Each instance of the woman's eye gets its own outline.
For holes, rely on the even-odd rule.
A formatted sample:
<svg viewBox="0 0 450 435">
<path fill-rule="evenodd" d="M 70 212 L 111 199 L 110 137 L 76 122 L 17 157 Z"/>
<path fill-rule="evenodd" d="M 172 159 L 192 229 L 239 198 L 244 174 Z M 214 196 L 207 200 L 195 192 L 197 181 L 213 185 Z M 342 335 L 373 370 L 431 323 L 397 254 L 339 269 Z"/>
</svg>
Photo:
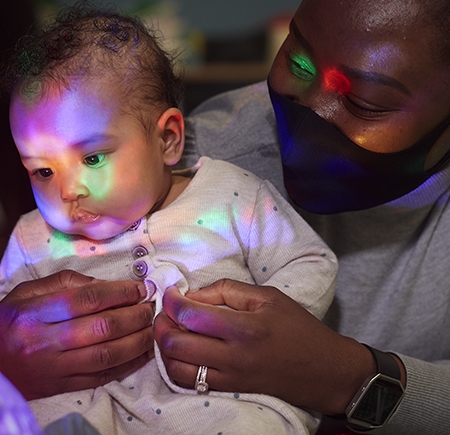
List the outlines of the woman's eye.
<svg viewBox="0 0 450 435">
<path fill-rule="evenodd" d="M 291 67 L 292 72 L 297 76 L 303 80 L 309 81 L 313 80 L 316 74 L 316 69 L 310 60 L 302 56 L 298 56 L 290 55 L 288 59 Z"/>
<path fill-rule="evenodd" d="M 94 154 L 89 156 L 84 159 L 84 163 L 88 166 L 93 167 L 97 167 L 103 162 L 106 157 L 105 154 Z"/>
<path fill-rule="evenodd" d="M 353 99 L 348 96 L 343 96 L 345 104 L 347 107 L 347 109 L 355 115 L 364 118 L 373 118 L 382 116 L 392 111 L 388 109 L 381 107 L 371 107 L 360 104 Z"/>
<path fill-rule="evenodd" d="M 36 174 L 42 178 L 48 178 L 52 176 L 53 175 L 53 171 L 49 168 L 43 168 L 36 170 L 35 173 Z"/>
</svg>

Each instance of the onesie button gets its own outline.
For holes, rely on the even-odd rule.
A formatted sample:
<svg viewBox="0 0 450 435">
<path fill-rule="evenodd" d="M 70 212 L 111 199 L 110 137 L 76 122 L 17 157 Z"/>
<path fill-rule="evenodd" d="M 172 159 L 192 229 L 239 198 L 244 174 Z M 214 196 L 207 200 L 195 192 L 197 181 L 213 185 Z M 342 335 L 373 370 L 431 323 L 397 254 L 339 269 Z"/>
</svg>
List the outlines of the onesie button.
<svg viewBox="0 0 450 435">
<path fill-rule="evenodd" d="M 141 278 L 142 277 L 146 276 L 148 269 L 148 268 L 147 264 L 143 261 L 136 261 L 133 265 L 133 271 L 136 276 Z"/>
<path fill-rule="evenodd" d="M 148 252 L 146 248 L 142 246 L 138 246 L 134 248 L 132 252 L 133 258 L 138 259 L 148 254 Z"/>
</svg>

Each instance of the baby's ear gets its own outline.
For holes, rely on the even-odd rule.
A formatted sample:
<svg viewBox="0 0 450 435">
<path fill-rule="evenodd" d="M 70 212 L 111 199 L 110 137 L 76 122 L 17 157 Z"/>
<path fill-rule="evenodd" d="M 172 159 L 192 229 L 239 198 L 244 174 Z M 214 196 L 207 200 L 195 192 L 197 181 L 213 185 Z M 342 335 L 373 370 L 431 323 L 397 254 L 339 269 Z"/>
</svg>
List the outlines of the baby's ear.
<svg viewBox="0 0 450 435">
<path fill-rule="evenodd" d="M 180 110 L 177 108 L 172 107 L 163 112 L 157 122 L 157 127 L 163 142 L 164 163 L 168 166 L 172 166 L 179 162 L 183 152 L 185 140 L 184 129 L 184 118 Z"/>
</svg>

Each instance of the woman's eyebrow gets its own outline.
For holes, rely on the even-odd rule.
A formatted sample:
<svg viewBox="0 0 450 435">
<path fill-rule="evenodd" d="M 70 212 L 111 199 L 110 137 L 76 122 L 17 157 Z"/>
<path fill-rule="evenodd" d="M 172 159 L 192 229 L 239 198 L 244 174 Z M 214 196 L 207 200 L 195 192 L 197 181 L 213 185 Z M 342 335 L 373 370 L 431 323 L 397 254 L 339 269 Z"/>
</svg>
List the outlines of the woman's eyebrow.
<svg viewBox="0 0 450 435">
<path fill-rule="evenodd" d="M 310 52 L 312 51 L 312 47 L 302 34 L 294 20 L 293 18 L 289 24 L 289 28 L 295 37 L 306 50 Z"/>
<path fill-rule="evenodd" d="M 379 73 L 362 70 L 344 65 L 340 65 L 339 67 L 345 75 L 352 79 L 358 80 L 362 80 L 368 82 L 373 82 L 394 88 L 409 96 L 411 94 L 407 88 L 403 84 L 397 80 L 389 76 Z"/>
</svg>

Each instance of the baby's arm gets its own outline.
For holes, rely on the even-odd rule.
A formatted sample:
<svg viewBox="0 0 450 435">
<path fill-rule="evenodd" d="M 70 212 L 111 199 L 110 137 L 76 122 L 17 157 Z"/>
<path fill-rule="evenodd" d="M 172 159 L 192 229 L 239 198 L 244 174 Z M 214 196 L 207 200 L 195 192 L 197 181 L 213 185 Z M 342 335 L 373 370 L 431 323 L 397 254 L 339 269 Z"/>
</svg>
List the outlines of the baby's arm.
<svg viewBox="0 0 450 435">
<path fill-rule="evenodd" d="M 28 266 L 28 262 L 25 251 L 22 247 L 18 237 L 19 233 L 19 223 L 14 230 L 10 238 L 0 265 L 0 300 L 4 298 L 10 291 L 20 283 L 39 278 L 33 272 L 33 268 Z"/>
<path fill-rule="evenodd" d="M 334 254 L 322 240 L 276 190 L 269 182 L 263 182 L 259 191 L 256 201 L 251 230 L 247 262 L 257 285 L 274 286 L 295 300 L 317 317 L 322 318 L 331 303 L 333 297 L 337 272 L 337 260 Z"/>
</svg>

